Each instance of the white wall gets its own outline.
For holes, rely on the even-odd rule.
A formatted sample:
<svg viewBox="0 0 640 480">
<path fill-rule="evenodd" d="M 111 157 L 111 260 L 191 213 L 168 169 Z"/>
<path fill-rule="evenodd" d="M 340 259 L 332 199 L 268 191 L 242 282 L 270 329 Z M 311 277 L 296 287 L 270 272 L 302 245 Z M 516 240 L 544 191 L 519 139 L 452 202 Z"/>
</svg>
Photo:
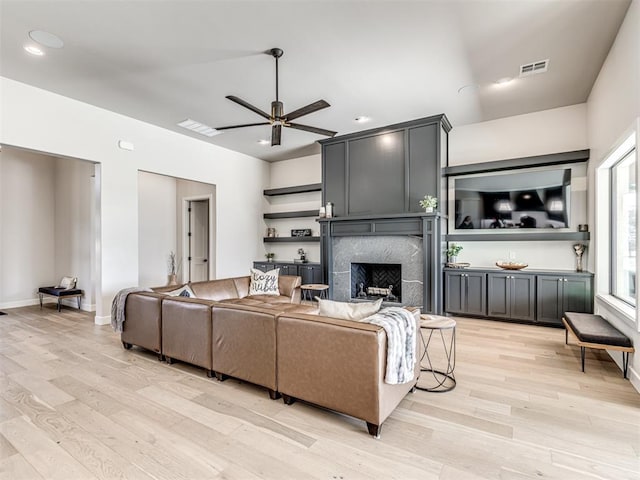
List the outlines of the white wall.
<svg viewBox="0 0 640 480">
<path fill-rule="evenodd" d="M 78 278 L 77 288 L 83 289 L 82 307 L 85 311 L 95 311 L 95 299 L 94 284 L 92 276 L 92 207 L 91 203 L 92 191 L 92 178 L 94 174 L 94 164 L 89 162 L 65 158 L 56 158 L 55 163 L 55 229 L 55 250 L 54 254 L 55 264 L 55 284 L 64 276 L 74 276 Z M 77 302 L 73 299 L 67 303 L 75 307 Z"/>
<path fill-rule="evenodd" d="M 278 188 L 318 183 L 322 182 L 321 173 L 321 155 L 317 154 L 300 158 L 270 163 L 270 188 Z M 299 210 L 317 210 L 321 205 L 321 192 L 310 192 L 310 193 L 287 195 L 264 198 L 264 212 L 272 213 Z M 320 250 L 319 243 L 284 243 L 280 244 L 272 243 L 264 246 L 264 252 L 274 252 L 276 260 L 291 261 L 299 257 L 297 252 L 299 248 L 303 248 L 307 254 L 307 259 L 311 262 L 320 262 Z M 266 227 L 276 227 L 276 234 L 283 237 L 290 236 L 291 229 L 310 228 L 313 236 L 319 236 L 320 227 L 314 216 L 288 219 L 262 220 L 263 235 L 266 235 Z M 264 254 L 258 256 L 255 260 L 264 260 Z"/>
<path fill-rule="evenodd" d="M 595 169 L 602 164 L 609 152 L 625 133 L 636 125 L 640 116 L 640 2 L 634 0 L 631 4 L 613 45 L 593 87 L 587 103 L 588 138 L 591 151 L 591 160 L 589 166 L 589 197 L 590 225 L 595 223 L 595 210 L 596 199 L 594 177 Z M 636 348 L 640 343 L 640 337 L 637 324 L 623 320 L 622 315 L 596 297 L 596 312 L 600 314 L 631 338 Z M 640 356 L 636 353 L 630 360 L 630 378 L 636 389 L 640 391 Z M 595 241 L 608 235 L 608 230 L 597 231 Z M 621 360 L 619 352 L 610 352 L 619 364 Z M 596 271 L 597 280 L 596 284 L 602 283 Z M 639 318 L 636 312 L 636 322 Z"/>
<path fill-rule="evenodd" d="M 111 300 L 118 290 L 138 284 L 138 169 L 217 185 L 217 214 L 216 273 L 219 278 L 245 274 L 248 265 L 263 252 L 261 221 L 263 201 L 262 191 L 267 185 L 269 167 L 266 162 L 68 98 L 5 78 L 0 78 L 0 124 L 0 143 L 49 153 L 53 155 L 78 158 L 100 163 L 100 219 L 98 227 L 100 252 L 98 285 L 101 293 L 97 298 L 96 322 L 105 324 L 109 320 Z M 120 138 L 134 143 L 135 151 L 120 150 L 116 145 Z"/>
<path fill-rule="evenodd" d="M 138 236 L 139 240 L 138 249 L 138 285 L 148 287 L 164 285 L 167 283 L 169 252 L 177 252 L 176 239 L 176 178 L 144 172 L 139 172 L 138 177 Z"/>
<path fill-rule="evenodd" d="M 454 127 L 449 134 L 449 166 L 493 161 L 578 150 L 589 148 L 587 138 L 586 103 L 564 107 L 473 124 Z"/>
<path fill-rule="evenodd" d="M 54 175 L 56 159 L 4 146 L 0 155 L 0 308 L 9 308 L 33 304 L 38 287 L 55 285 L 58 281 L 55 266 L 55 233 L 54 229 L 55 209 L 55 180 Z"/>
</svg>

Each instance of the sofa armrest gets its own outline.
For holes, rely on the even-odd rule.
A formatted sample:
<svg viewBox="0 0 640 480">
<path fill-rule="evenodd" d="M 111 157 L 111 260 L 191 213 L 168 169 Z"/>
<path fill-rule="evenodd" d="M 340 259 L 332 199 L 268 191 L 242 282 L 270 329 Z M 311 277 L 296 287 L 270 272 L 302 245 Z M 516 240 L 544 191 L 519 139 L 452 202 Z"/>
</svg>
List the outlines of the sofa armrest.
<svg viewBox="0 0 640 480">
<path fill-rule="evenodd" d="M 139 346 L 155 352 L 161 354 L 161 309 L 162 301 L 167 295 L 150 292 L 136 292 L 127 295 L 125 307 L 125 320 L 123 324 L 123 330 L 121 334 L 121 341 L 125 343 Z"/>
<path fill-rule="evenodd" d="M 284 275 L 279 275 L 278 279 L 279 283 L 278 285 L 281 296 L 285 296 L 291 298 L 290 303 L 301 303 L 301 290 L 300 288 L 302 280 L 300 276 Z"/>
</svg>

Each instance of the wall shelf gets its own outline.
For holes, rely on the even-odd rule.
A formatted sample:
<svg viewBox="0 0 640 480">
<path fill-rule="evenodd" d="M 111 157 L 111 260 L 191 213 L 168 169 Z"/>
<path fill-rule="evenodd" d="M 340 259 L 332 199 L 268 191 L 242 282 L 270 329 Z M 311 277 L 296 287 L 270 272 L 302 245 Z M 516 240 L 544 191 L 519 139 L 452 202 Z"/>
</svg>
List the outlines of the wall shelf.
<svg viewBox="0 0 640 480">
<path fill-rule="evenodd" d="M 320 242 L 320 236 L 307 236 L 305 237 L 264 237 L 263 239 L 264 243 L 288 243 L 309 242 Z"/>
<path fill-rule="evenodd" d="M 263 191 L 263 194 L 267 196 L 273 196 L 293 194 L 301 193 L 314 192 L 318 192 L 322 190 L 322 183 L 317 183 L 315 184 L 311 184 L 280 188 L 272 189 L 267 189 Z"/>
<path fill-rule="evenodd" d="M 264 213 L 263 215 L 264 219 L 282 219 L 287 218 L 310 217 L 319 217 L 319 210 L 306 210 L 304 211 L 296 211 L 273 213 Z"/>
<path fill-rule="evenodd" d="M 451 234 L 445 235 L 445 240 L 461 242 L 468 241 L 560 241 L 590 241 L 590 232 L 524 232 L 518 231 L 516 232 L 493 233 L 457 234 Z"/>
</svg>

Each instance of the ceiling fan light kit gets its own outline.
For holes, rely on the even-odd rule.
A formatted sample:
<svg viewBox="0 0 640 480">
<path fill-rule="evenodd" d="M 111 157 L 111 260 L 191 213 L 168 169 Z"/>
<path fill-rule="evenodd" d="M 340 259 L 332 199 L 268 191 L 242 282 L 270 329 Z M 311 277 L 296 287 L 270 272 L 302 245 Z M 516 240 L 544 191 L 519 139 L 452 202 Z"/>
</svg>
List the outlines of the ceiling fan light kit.
<svg viewBox="0 0 640 480">
<path fill-rule="evenodd" d="M 316 127 L 294 123 L 290 121 L 331 106 L 324 100 L 319 100 L 287 114 L 284 111 L 284 105 L 279 99 L 278 66 L 278 60 L 284 53 L 282 49 L 278 48 L 272 48 L 267 53 L 274 57 L 275 61 L 276 84 L 276 99 L 271 102 L 271 112 L 269 114 L 234 95 L 228 95 L 226 98 L 252 111 L 268 121 L 262 122 L 221 127 L 217 127 L 215 130 L 220 131 L 231 129 L 263 125 L 272 125 L 271 140 L 271 146 L 281 145 L 282 127 L 292 128 L 330 137 L 335 136 L 337 132 Z"/>
</svg>

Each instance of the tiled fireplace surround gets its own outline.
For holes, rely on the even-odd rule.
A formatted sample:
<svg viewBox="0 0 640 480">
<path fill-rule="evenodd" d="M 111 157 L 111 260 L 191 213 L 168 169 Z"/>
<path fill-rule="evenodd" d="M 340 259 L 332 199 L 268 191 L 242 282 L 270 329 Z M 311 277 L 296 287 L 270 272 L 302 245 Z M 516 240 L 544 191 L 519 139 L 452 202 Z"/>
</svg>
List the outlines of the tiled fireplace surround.
<svg viewBox="0 0 640 480">
<path fill-rule="evenodd" d="M 352 301 L 351 263 L 397 264 L 401 266 L 401 305 L 421 306 L 422 311 L 428 313 L 441 313 L 441 260 L 440 237 L 442 217 L 436 214 L 410 214 L 402 216 L 351 218 L 339 218 L 323 221 L 323 239 L 331 298 L 338 301 Z"/>
</svg>

